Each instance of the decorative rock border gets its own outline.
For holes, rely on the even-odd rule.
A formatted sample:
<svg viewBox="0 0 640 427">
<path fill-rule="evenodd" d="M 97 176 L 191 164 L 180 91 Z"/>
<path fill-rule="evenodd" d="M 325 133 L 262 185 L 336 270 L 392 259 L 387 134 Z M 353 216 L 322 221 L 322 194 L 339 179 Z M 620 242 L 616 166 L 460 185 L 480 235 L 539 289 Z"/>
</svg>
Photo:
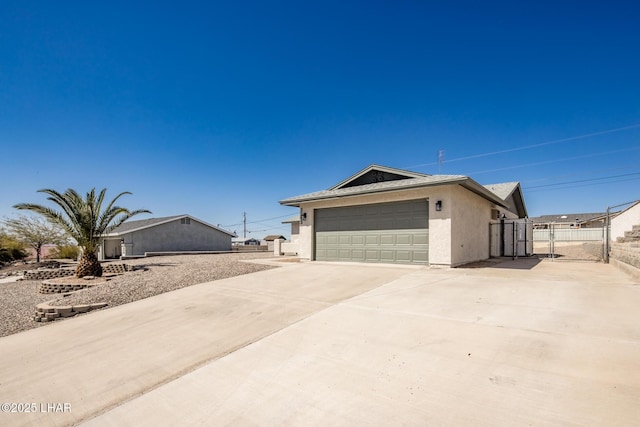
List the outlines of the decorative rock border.
<svg viewBox="0 0 640 427">
<path fill-rule="evenodd" d="M 48 281 L 44 281 L 39 285 L 38 292 L 42 294 L 64 293 L 76 291 L 88 288 L 100 284 L 107 282 L 104 280 L 97 283 L 68 284 L 69 283 L 55 283 Z"/>
<path fill-rule="evenodd" d="M 106 307 L 109 304 L 105 303 L 84 304 L 71 306 L 53 306 L 49 304 L 56 300 L 52 300 L 47 302 L 41 303 L 36 306 L 36 311 L 34 319 L 37 322 L 44 322 L 53 321 L 60 318 L 72 317 L 80 313 L 85 313 L 94 310 Z"/>
<path fill-rule="evenodd" d="M 80 313 L 84 313 L 106 307 L 108 303 L 100 303 L 58 306 L 51 305 L 55 300 L 51 300 L 37 305 L 34 320 L 37 322 L 44 322 L 53 321 L 61 318 L 72 317 Z M 102 284 L 109 280 L 108 278 L 95 282 L 88 282 L 99 278 L 86 276 L 87 283 L 64 283 L 64 280 L 60 283 L 44 280 L 39 287 L 39 292 L 44 294 L 53 293 L 67 293 L 76 291 Z M 42 280 L 42 276 L 48 276 L 43 279 L 63 278 L 75 274 L 75 270 L 61 269 L 54 270 L 38 270 L 29 272 L 28 273 L 35 273 L 27 279 L 26 273 L 24 279 L 31 280 Z M 121 264 L 111 263 L 103 265 L 103 273 L 113 275 L 133 271 L 134 267 L 128 264 Z"/>
<path fill-rule="evenodd" d="M 124 274 L 122 273 L 133 271 L 134 269 L 132 265 L 121 263 L 123 264 L 115 263 L 102 264 L 103 273 L 112 274 Z"/>
<path fill-rule="evenodd" d="M 60 268 L 60 269 L 31 270 L 25 272 L 23 280 L 45 280 L 64 277 L 70 276 L 75 274 L 75 270 L 71 269 L 64 269 Z"/>
</svg>

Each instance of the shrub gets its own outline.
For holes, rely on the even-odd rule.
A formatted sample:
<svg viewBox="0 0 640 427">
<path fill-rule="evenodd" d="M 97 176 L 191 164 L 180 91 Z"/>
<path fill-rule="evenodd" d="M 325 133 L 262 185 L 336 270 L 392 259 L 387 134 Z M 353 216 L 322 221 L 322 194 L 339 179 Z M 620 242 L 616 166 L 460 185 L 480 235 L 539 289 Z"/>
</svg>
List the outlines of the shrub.
<svg viewBox="0 0 640 427">
<path fill-rule="evenodd" d="M 77 259 L 79 254 L 79 250 L 77 246 L 73 245 L 58 245 L 54 250 L 50 251 L 48 258 L 65 259 Z"/>
<path fill-rule="evenodd" d="M 13 260 L 10 250 L 4 248 L 0 248 L 0 262 L 9 262 Z"/>
<path fill-rule="evenodd" d="M 29 255 L 24 251 L 22 243 L 4 234 L 0 234 L 0 261 L 5 262 L 9 262 L 22 259 Z"/>
<path fill-rule="evenodd" d="M 12 256 L 14 260 L 20 260 L 25 258 L 29 255 L 21 248 L 11 248 L 10 251 Z"/>
</svg>

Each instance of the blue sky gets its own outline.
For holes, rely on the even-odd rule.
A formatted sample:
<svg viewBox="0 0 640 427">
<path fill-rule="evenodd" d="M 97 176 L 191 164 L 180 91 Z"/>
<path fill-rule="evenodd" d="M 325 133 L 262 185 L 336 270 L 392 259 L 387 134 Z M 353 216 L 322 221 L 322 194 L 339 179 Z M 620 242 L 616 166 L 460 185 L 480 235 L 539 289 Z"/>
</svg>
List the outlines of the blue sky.
<svg viewBox="0 0 640 427">
<path fill-rule="evenodd" d="M 441 173 L 468 175 L 482 184 L 520 180 L 530 216 L 557 213 L 598 212 L 617 204 L 640 198 L 640 11 L 634 2 L 412 2 L 408 1 L 236 2 L 55 2 L 3 1 L 0 5 L 0 135 L 3 183 L 0 192 L 0 217 L 15 215 L 12 205 L 22 202 L 46 203 L 40 188 L 87 190 L 107 187 L 111 196 L 125 190 L 134 193 L 120 200 L 125 207 L 150 209 L 155 217 L 186 213 L 241 233 L 242 212 L 247 212 L 249 237 L 288 232 L 279 219 L 296 211 L 279 205 L 277 200 L 327 188 L 372 163 L 436 174 L 439 149 L 444 151 Z"/>
</svg>

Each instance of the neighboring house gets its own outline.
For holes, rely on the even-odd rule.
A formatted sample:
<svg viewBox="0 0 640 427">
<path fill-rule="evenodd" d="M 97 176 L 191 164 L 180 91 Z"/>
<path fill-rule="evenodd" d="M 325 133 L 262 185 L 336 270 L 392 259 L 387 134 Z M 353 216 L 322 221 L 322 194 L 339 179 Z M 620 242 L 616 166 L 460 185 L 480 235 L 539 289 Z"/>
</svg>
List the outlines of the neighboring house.
<svg viewBox="0 0 640 427">
<path fill-rule="evenodd" d="M 301 215 L 297 214 L 281 222 L 284 224 L 290 224 L 291 228 L 291 233 L 290 231 L 291 237 L 291 242 L 297 242 L 299 236 L 300 230 L 300 216 Z"/>
<path fill-rule="evenodd" d="M 233 238 L 232 241 L 233 246 L 260 246 L 261 243 L 260 240 L 253 238 Z"/>
<path fill-rule="evenodd" d="M 546 229 L 550 227 L 550 224 L 554 224 L 554 229 L 563 228 L 602 228 L 606 218 L 606 213 L 580 213 L 578 214 L 564 214 L 546 215 L 530 218 L 533 223 L 534 229 Z"/>
<path fill-rule="evenodd" d="M 285 241 L 288 239 L 284 236 L 280 235 L 269 235 L 267 236 L 266 236 L 262 239 L 261 244 L 263 246 L 267 246 L 268 251 L 273 251 L 274 249 L 274 241 L 277 239 L 282 239 L 280 240 Z"/>
<path fill-rule="evenodd" d="M 527 212 L 519 183 L 497 184 L 485 187 L 468 177 L 460 175 L 430 175 L 375 165 L 371 165 L 327 190 L 311 193 L 282 200 L 281 205 L 300 207 L 298 240 L 300 257 L 312 260 L 403 263 L 454 266 L 490 258 L 490 224 L 492 220 L 526 218 Z"/>
<path fill-rule="evenodd" d="M 145 256 L 146 253 L 159 252 L 214 252 L 231 250 L 231 239 L 234 234 L 205 222 L 189 215 L 176 216 L 130 221 L 124 223 L 106 236 L 99 251 L 99 259 L 104 259 Z"/>
<path fill-rule="evenodd" d="M 614 241 L 625 238 L 625 234 L 631 233 L 635 225 L 636 229 L 640 226 L 640 201 L 636 201 L 622 211 L 616 214 L 611 220 L 610 240 Z"/>
</svg>

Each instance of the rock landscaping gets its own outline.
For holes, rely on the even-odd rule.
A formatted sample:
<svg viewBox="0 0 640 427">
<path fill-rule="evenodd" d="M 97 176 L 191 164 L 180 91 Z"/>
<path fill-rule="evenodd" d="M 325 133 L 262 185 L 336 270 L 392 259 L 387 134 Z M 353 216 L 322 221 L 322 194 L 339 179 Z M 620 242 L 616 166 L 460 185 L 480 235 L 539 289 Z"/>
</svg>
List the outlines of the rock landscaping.
<svg viewBox="0 0 640 427">
<path fill-rule="evenodd" d="M 255 272 L 275 267 L 249 262 L 255 259 L 272 258 L 271 253 L 233 253 L 231 254 L 162 256 L 128 260 L 126 266 L 121 263 L 106 263 L 102 264 L 104 274 L 102 283 L 65 276 L 66 278 L 46 279 L 51 283 L 94 284 L 78 291 L 69 291 L 62 287 L 57 289 L 49 288 L 61 292 L 43 294 L 39 292 L 43 285 L 41 280 L 26 280 L 0 284 L 0 337 L 12 334 L 48 324 L 49 320 L 61 319 L 78 314 L 82 314 L 86 307 L 92 310 L 100 308 L 116 306 L 196 284 Z M 111 277 L 104 277 L 116 273 L 121 273 Z"/>
</svg>

